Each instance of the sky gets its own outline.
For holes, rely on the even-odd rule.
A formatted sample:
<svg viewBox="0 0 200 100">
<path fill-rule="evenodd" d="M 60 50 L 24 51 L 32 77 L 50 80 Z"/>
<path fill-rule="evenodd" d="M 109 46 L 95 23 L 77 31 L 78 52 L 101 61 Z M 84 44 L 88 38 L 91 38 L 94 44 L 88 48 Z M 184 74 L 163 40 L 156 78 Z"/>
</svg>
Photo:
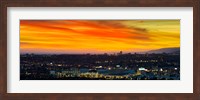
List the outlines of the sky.
<svg viewBox="0 0 200 100">
<path fill-rule="evenodd" d="M 50 54 L 72 54 L 98 53 L 96 54 L 103 53 L 116 53 L 121 51 L 126 53 L 143 52 L 163 48 L 180 47 L 180 20 L 20 20 L 20 53 L 27 53 Z"/>
</svg>

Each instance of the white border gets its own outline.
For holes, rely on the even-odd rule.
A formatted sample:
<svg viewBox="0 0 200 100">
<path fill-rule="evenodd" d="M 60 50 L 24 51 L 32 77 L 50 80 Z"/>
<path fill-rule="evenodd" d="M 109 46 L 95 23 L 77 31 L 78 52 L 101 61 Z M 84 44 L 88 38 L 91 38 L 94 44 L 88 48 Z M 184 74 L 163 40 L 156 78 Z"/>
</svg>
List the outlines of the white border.
<svg viewBox="0 0 200 100">
<path fill-rule="evenodd" d="M 97 8 L 87 7 L 83 8 L 79 7 L 72 7 L 58 8 L 52 7 L 48 8 L 42 7 L 9 7 L 8 10 L 8 17 L 7 21 L 8 29 L 7 45 L 8 54 L 7 65 L 8 70 L 7 81 L 8 85 L 7 90 L 8 93 L 193 93 L 193 7 L 131 7 L 112 7 L 114 8 L 106 7 L 95 7 Z M 128 80 L 124 81 L 110 80 L 104 81 L 96 80 L 79 81 L 81 80 L 68 80 L 52 81 L 48 80 L 44 81 L 19 81 L 19 23 L 19 19 L 180 19 L 181 21 L 181 80 L 169 81 L 162 81 L 158 80 L 154 81 L 148 80 Z"/>
</svg>

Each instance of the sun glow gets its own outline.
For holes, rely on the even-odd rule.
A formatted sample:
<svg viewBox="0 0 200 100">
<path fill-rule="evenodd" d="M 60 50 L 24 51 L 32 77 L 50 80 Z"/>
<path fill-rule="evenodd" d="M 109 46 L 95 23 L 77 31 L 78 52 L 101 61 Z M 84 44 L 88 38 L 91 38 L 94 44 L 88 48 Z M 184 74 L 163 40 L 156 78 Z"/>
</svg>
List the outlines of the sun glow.
<svg viewBox="0 0 200 100">
<path fill-rule="evenodd" d="M 180 47 L 180 20 L 20 20 L 20 49 L 21 53 L 110 53 L 122 51 L 125 52 L 141 52 L 156 49 L 172 47 Z"/>
</svg>

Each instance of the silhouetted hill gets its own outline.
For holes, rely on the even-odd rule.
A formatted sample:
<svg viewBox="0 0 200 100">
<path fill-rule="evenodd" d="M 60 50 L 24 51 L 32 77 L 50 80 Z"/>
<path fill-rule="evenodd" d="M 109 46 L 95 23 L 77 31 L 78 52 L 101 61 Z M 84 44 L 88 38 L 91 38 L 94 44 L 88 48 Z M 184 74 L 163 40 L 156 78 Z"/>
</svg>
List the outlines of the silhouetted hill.
<svg viewBox="0 0 200 100">
<path fill-rule="evenodd" d="M 180 48 L 179 47 L 176 47 L 172 48 L 165 48 L 154 50 L 148 51 L 145 53 L 172 53 L 179 54 L 180 52 Z"/>
</svg>

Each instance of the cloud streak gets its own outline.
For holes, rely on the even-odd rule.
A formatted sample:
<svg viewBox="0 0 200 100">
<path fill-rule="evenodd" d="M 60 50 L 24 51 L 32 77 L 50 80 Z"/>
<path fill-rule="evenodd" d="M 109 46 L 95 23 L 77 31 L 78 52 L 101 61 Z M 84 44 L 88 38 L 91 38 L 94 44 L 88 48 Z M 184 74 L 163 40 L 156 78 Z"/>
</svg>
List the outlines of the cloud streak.
<svg viewBox="0 0 200 100">
<path fill-rule="evenodd" d="M 74 53 L 95 53 L 116 52 L 120 51 L 131 52 L 136 52 L 160 48 L 171 47 L 180 47 L 180 25 L 179 20 L 164 20 L 156 21 L 158 20 L 153 21 L 143 20 L 140 21 L 136 20 L 20 20 L 20 47 L 21 53 L 29 52 L 34 53 L 44 52 L 46 51 L 54 53 L 72 53 L 74 50 Z"/>
</svg>

